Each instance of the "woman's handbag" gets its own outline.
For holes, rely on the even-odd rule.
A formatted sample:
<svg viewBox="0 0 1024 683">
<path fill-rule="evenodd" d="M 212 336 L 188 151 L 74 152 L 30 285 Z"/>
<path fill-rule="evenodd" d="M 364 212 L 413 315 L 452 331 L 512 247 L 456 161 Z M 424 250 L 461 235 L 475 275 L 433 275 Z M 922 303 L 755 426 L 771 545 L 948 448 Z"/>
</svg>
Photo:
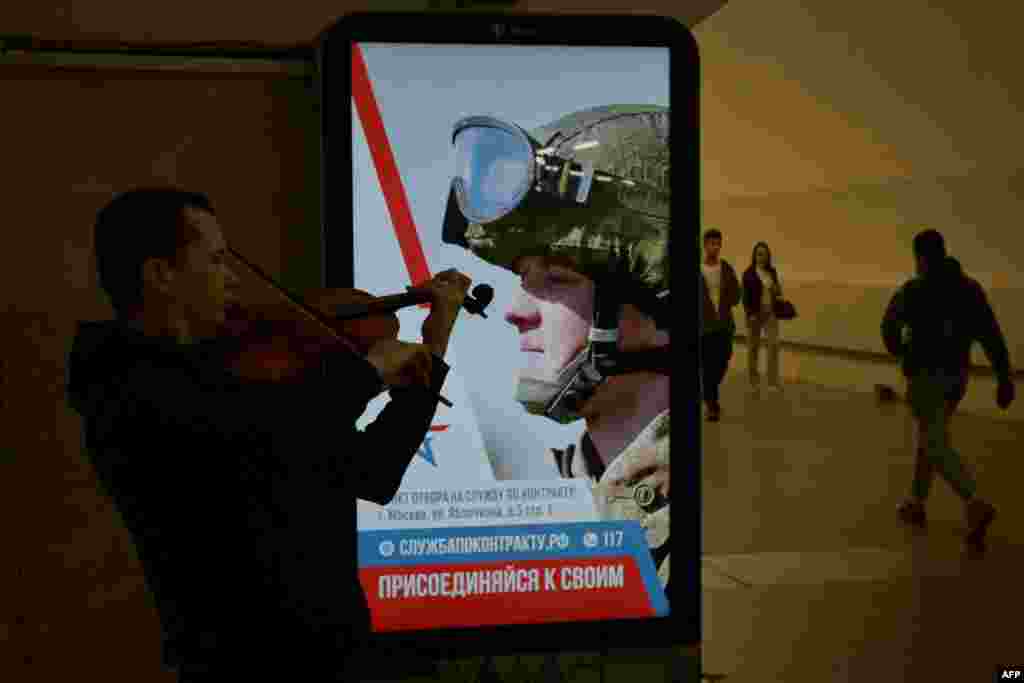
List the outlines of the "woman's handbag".
<svg viewBox="0 0 1024 683">
<path fill-rule="evenodd" d="M 789 300 L 779 298 L 774 301 L 773 307 L 773 311 L 776 318 L 783 321 L 795 319 L 798 315 L 794 306 Z"/>
</svg>

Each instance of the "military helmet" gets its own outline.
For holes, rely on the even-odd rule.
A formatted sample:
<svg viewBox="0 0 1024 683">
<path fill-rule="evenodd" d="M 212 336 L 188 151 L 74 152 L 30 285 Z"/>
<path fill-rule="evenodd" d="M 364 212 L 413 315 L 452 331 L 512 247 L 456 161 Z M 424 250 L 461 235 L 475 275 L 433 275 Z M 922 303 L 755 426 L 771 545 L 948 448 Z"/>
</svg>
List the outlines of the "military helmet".
<svg viewBox="0 0 1024 683">
<path fill-rule="evenodd" d="M 608 282 L 617 288 L 621 298 L 652 314 L 663 308 L 669 280 L 668 235 L 670 224 L 669 110 L 665 107 L 641 105 L 612 105 L 580 111 L 528 132 L 518 126 L 491 117 L 473 116 L 456 122 L 452 137 L 457 163 L 446 210 L 443 242 L 465 247 L 489 263 L 514 271 L 523 256 L 557 256 L 597 282 Z"/>
</svg>

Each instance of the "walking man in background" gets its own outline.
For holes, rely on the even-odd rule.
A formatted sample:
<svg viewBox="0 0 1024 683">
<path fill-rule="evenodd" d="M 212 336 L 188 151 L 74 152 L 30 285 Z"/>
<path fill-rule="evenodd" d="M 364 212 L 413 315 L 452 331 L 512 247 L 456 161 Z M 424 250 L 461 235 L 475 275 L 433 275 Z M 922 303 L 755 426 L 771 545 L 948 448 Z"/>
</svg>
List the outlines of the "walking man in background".
<svg viewBox="0 0 1024 683">
<path fill-rule="evenodd" d="M 703 376 L 703 396 L 707 409 L 707 419 L 714 422 L 720 421 L 721 413 L 719 387 L 724 378 L 733 354 L 734 339 L 736 331 L 733 309 L 741 301 L 741 287 L 734 268 L 720 257 L 723 239 L 722 234 L 718 229 L 709 229 L 703 236 L 704 259 L 702 265 L 701 285 L 703 302 L 701 342 L 701 360 Z"/>
<path fill-rule="evenodd" d="M 971 347 L 974 341 L 980 341 L 998 379 L 997 406 L 1006 410 L 1015 398 L 1008 351 L 1002 332 L 982 286 L 964 274 L 958 261 L 947 256 L 944 239 L 938 231 L 926 230 L 915 237 L 913 243 L 917 275 L 898 290 L 891 300 L 882 323 L 882 335 L 888 352 L 901 357 L 903 369 L 908 381 L 908 400 L 917 429 L 916 461 L 911 496 L 899 509 L 901 520 L 919 528 L 926 525 L 925 504 L 936 469 L 964 502 L 968 530 L 966 542 L 974 549 L 983 549 L 986 531 L 995 517 L 995 507 L 976 496 L 976 482 L 951 444 L 950 419 L 966 393 Z"/>
</svg>

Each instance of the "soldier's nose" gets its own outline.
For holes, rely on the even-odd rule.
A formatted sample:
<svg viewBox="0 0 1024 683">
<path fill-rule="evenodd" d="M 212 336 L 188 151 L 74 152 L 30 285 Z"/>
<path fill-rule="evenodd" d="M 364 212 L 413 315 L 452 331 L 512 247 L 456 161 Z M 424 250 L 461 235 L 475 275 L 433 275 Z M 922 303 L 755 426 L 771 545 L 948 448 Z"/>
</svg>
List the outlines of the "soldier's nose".
<svg viewBox="0 0 1024 683">
<path fill-rule="evenodd" d="M 505 318 L 506 322 L 516 327 L 519 333 L 522 334 L 530 330 L 540 327 L 541 323 L 541 317 L 539 311 L 527 311 L 519 310 L 514 308 L 506 313 Z"/>
</svg>

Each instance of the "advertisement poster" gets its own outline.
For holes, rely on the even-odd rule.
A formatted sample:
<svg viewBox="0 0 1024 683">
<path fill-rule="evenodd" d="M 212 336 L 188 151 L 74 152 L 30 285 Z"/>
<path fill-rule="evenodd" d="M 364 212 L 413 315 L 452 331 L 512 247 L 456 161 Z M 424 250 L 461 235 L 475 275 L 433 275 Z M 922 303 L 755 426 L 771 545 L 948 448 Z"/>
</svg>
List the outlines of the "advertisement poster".
<svg viewBox="0 0 1024 683">
<path fill-rule="evenodd" d="M 431 431 L 407 471 L 399 493 L 387 507 L 359 500 L 358 519 L 360 572 L 377 632 L 664 616 L 670 611 L 664 587 L 669 579 L 668 372 L 634 372 L 608 378 L 576 402 L 558 403 L 560 412 L 544 413 L 587 360 L 588 339 L 617 343 L 622 350 L 668 349 L 668 330 L 651 313 L 667 293 L 669 52 L 654 48 L 424 46 L 366 43 L 353 46 L 353 184 L 355 286 L 375 294 L 392 293 L 397 285 L 417 283 L 453 267 L 495 291 L 485 317 L 460 314 L 445 359 L 452 368 L 443 391 L 454 407 L 439 405 Z M 591 334 L 597 292 L 613 292 L 623 303 L 617 338 Z M 401 309 L 401 340 L 418 341 L 426 308 Z M 372 402 L 359 427 L 371 421 L 389 400 L 386 393 Z"/>
</svg>

